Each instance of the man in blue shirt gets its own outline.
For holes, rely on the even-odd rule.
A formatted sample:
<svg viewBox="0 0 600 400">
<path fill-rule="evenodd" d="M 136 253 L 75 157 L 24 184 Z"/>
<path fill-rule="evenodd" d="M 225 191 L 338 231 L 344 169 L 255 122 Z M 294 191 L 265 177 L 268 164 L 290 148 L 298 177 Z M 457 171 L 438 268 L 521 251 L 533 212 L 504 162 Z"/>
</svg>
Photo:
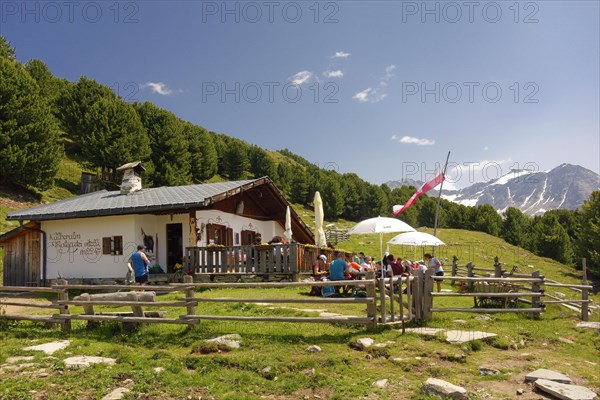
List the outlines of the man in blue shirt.
<svg viewBox="0 0 600 400">
<path fill-rule="evenodd" d="M 329 279 L 333 281 L 336 280 L 345 280 L 345 273 L 348 268 L 348 265 L 345 260 L 345 255 L 343 252 L 339 252 L 336 259 L 330 265 L 329 270 Z"/>
<path fill-rule="evenodd" d="M 131 260 L 133 267 L 135 278 L 135 282 L 139 284 L 144 284 L 148 283 L 149 277 L 149 271 L 148 269 L 150 262 L 145 253 L 146 246 L 142 245 L 137 245 L 137 252 L 131 255 Z"/>
<path fill-rule="evenodd" d="M 345 260 L 345 254 L 340 251 L 337 255 L 336 259 L 330 263 L 329 272 L 329 279 L 332 281 L 341 280 L 345 280 L 345 274 L 348 268 L 348 265 Z M 338 294 L 340 293 L 340 286 L 335 286 L 335 293 Z"/>
</svg>

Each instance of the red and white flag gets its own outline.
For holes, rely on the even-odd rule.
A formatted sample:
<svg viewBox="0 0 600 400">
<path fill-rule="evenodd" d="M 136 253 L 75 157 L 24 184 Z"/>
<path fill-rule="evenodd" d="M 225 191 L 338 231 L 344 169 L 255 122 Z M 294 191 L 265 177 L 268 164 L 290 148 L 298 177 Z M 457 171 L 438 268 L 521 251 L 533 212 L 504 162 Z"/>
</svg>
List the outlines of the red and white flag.
<svg viewBox="0 0 600 400">
<path fill-rule="evenodd" d="M 437 186 L 443 182 L 445 178 L 444 172 L 440 172 L 436 177 L 422 185 L 415 193 L 403 206 L 399 205 L 393 206 L 393 212 L 394 216 L 396 216 L 404 211 L 411 206 L 412 206 L 415 201 L 421 196 Z"/>
</svg>

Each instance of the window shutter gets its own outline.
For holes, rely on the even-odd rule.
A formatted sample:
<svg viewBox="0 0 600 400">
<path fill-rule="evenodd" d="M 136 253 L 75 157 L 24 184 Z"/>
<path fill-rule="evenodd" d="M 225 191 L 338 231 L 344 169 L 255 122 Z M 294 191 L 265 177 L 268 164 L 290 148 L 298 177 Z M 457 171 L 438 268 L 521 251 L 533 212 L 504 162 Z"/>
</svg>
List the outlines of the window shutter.
<svg viewBox="0 0 600 400">
<path fill-rule="evenodd" d="M 103 255 L 107 255 L 111 254 L 111 238 L 109 237 L 106 237 L 102 238 L 102 249 Z"/>
<path fill-rule="evenodd" d="M 214 241 L 215 237 L 215 233 L 213 228 L 213 224 L 210 224 L 210 223 L 206 225 L 207 240 L 207 244 L 211 244 L 211 240 Z"/>
<path fill-rule="evenodd" d="M 233 229 L 231 228 L 227 228 L 226 231 L 226 244 L 224 244 L 228 246 L 232 246 L 234 245 L 233 236 Z"/>
</svg>

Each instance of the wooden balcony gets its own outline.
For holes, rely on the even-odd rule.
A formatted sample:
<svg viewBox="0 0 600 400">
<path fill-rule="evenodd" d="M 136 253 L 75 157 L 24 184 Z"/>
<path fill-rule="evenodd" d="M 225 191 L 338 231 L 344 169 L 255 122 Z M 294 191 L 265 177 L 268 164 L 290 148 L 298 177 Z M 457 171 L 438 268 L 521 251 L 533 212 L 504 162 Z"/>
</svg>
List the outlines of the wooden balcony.
<svg viewBox="0 0 600 400">
<path fill-rule="evenodd" d="M 212 275 L 221 274 L 276 275 L 287 275 L 293 277 L 312 274 L 312 267 L 320 254 L 326 254 L 329 260 L 333 260 L 334 250 L 329 248 L 319 248 L 296 243 L 279 245 L 263 245 L 187 247 L 185 253 L 185 269 L 189 271 L 193 270 L 197 274 L 208 274 Z"/>
</svg>

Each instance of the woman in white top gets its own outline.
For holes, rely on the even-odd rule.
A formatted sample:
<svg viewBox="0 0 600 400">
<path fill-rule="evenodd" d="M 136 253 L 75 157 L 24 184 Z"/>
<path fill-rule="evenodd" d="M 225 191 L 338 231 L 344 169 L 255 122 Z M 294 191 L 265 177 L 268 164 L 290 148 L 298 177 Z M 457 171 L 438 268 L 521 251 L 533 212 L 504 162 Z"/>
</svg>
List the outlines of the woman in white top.
<svg viewBox="0 0 600 400">
<path fill-rule="evenodd" d="M 427 261 L 428 268 L 433 268 L 436 276 L 442 276 L 444 275 L 444 271 L 441 263 L 439 259 L 432 257 L 432 255 L 428 253 L 424 254 L 424 256 L 426 263 Z M 441 281 L 437 279 L 436 283 L 438 292 L 441 292 Z"/>
</svg>

